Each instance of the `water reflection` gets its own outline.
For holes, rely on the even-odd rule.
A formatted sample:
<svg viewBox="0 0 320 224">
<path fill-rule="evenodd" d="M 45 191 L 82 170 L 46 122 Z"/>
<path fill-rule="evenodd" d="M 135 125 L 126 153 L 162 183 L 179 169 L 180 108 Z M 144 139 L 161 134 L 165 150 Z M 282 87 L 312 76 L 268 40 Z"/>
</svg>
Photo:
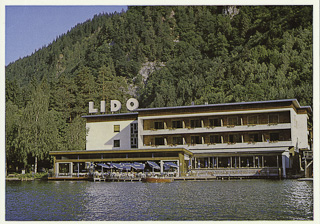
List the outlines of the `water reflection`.
<svg viewBox="0 0 320 224">
<path fill-rule="evenodd" d="M 278 181 L 266 180 L 231 180 L 227 181 L 187 182 L 159 183 L 123 182 L 104 182 L 31 182 L 7 183 L 6 192 L 6 220 L 12 220 L 144 220 L 293 220 L 298 219 L 311 220 L 313 216 L 313 188 L 312 183 L 289 180 Z"/>
</svg>

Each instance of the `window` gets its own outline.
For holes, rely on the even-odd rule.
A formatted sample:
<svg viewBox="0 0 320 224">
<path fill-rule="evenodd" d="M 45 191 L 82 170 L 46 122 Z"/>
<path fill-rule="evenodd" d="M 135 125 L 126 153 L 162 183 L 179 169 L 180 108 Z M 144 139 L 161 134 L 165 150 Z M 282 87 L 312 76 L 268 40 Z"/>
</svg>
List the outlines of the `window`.
<svg viewBox="0 0 320 224">
<path fill-rule="evenodd" d="M 120 140 L 114 140 L 114 147 L 120 147 Z"/>
<path fill-rule="evenodd" d="M 179 121 L 172 121 L 172 128 L 183 128 L 183 123 L 180 119 Z"/>
<path fill-rule="evenodd" d="M 232 143 L 237 143 L 241 142 L 241 140 L 240 135 L 236 134 L 232 134 L 230 135 L 229 136 L 229 142 Z"/>
<path fill-rule="evenodd" d="M 191 120 L 191 128 L 198 128 L 202 127 L 201 124 L 201 120 Z"/>
<path fill-rule="evenodd" d="M 182 145 L 183 143 L 183 138 L 181 137 L 173 137 L 173 144 L 178 145 Z"/>
<path fill-rule="evenodd" d="M 257 134 L 249 134 L 249 142 L 259 142 L 259 135 Z"/>
<path fill-rule="evenodd" d="M 215 118 L 217 119 L 210 119 L 209 118 L 210 126 L 213 127 L 221 126 L 221 119 L 219 118 Z"/>
<path fill-rule="evenodd" d="M 253 116 L 248 116 L 248 124 L 250 125 L 254 124 L 258 124 L 258 116 L 256 115 L 251 115 Z"/>
<path fill-rule="evenodd" d="M 279 121 L 279 115 L 277 114 L 269 114 L 269 124 L 277 124 Z"/>
<path fill-rule="evenodd" d="M 210 143 L 212 143 L 216 144 L 217 143 L 221 143 L 221 136 L 219 135 L 211 135 L 210 138 Z"/>
<path fill-rule="evenodd" d="M 164 122 L 154 122 L 154 125 L 155 129 L 164 129 Z"/>
<path fill-rule="evenodd" d="M 279 133 L 270 133 L 270 141 L 279 141 Z"/>
<path fill-rule="evenodd" d="M 191 136 L 191 144 L 202 144 L 202 138 L 199 136 Z"/>
<path fill-rule="evenodd" d="M 232 125 L 233 126 L 238 125 L 238 117 L 228 117 L 228 125 Z"/>
<path fill-rule="evenodd" d="M 131 131 L 130 135 L 131 139 L 131 148 L 138 148 L 137 140 L 138 138 L 138 130 L 137 123 L 132 123 L 130 126 Z"/>
<path fill-rule="evenodd" d="M 165 145 L 164 142 L 164 138 L 162 137 L 156 137 L 155 140 L 155 145 Z"/>
<path fill-rule="evenodd" d="M 114 132 L 120 132 L 120 125 L 114 125 Z"/>
</svg>

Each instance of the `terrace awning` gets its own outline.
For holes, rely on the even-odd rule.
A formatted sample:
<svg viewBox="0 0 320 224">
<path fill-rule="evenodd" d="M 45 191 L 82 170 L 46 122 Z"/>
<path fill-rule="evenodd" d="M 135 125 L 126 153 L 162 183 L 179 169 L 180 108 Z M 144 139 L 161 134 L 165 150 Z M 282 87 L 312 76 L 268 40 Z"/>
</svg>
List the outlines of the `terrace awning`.
<svg viewBox="0 0 320 224">
<path fill-rule="evenodd" d="M 120 165 L 122 164 L 114 163 L 109 163 L 110 168 L 114 168 L 122 170 L 124 168 Z"/>
<path fill-rule="evenodd" d="M 141 163 L 135 162 L 132 164 L 132 168 L 134 168 L 136 170 L 144 170 L 145 166 L 146 165 Z"/>
<path fill-rule="evenodd" d="M 108 168 L 107 169 L 111 167 L 105 164 L 100 163 L 96 165 L 100 166 L 104 168 Z"/>
<path fill-rule="evenodd" d="M 159 170 L 161 169 L 159 165 L 156 163 L 152 161 L 147 161 L 147 162 L 151 167 L 151 168 Z"/>
<path fill-rule="evenodd" d="M 180 167 L 176 164 L 172 162 L 165 162 L 164 165 L 175 168 L 176 168 Z"/>
<path fill-rule="evenodd" d="M 121 163 L 122 170 L 123 169 L 124 169 L 128 171 L 129 170 L 131 170 L 132 166 L 132 164 L 130 163 Z"/>
</svg>

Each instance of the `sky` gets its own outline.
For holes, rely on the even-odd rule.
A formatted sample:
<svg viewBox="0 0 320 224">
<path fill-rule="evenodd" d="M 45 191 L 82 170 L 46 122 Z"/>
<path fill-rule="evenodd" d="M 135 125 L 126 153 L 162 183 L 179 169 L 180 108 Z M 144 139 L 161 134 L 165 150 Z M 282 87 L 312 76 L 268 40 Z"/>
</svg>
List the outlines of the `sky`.
<svg viewBox="0 0 320 224">
<path fill-rule="evenodd" d="M 19 59 L 32 54 L 37 50 L 49 44 L 60 35 L 65 33 L 79 23 L 82 23 L 89 19 L 93 18 L 95 14 L 104 13 L 122 12 L 122 9 L 127 10 L 127 6 L 5 6 L 5 65 L 6 65 Z"/>
</svg>

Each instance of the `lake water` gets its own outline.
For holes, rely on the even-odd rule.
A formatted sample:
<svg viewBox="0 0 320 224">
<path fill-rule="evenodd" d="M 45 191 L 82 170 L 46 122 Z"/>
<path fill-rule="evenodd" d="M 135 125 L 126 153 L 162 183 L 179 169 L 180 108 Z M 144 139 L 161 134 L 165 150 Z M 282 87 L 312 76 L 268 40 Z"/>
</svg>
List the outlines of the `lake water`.
<svg viewBox="0 0 320 224">
<path fill-rule="evenodd" d="M 6 220 L 22 221 L 33 220 L 69 220 L 82 220 L 89 221 L 94 220 L 109 221 L 166 220 L 210 220 L 214 221 L 223 220 L 313 220 L 313 183 L 293 180 L 223 180 L 221 181 L 177 181 L 170 183 L 115 182 L 57 181 L 52 182 L 42 181 L 21 182 L 13 181 L 6 182 Z"/>
</svg>

